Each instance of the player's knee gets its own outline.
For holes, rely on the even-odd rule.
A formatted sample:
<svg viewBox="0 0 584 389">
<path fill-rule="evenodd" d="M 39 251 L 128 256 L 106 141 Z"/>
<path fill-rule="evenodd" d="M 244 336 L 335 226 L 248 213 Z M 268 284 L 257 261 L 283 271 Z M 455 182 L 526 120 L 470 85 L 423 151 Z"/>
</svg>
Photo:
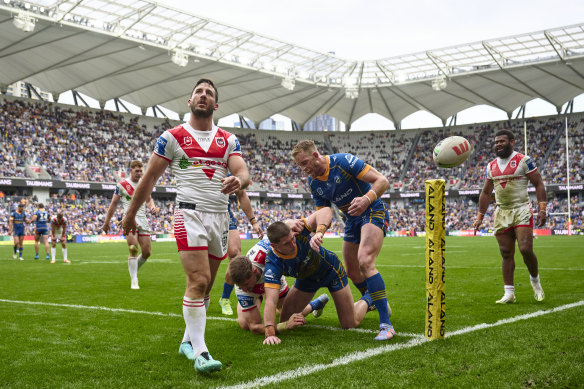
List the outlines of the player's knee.
<svg viewBox="0 0 584 389">
<path fill-rule="evenodd" d="M 348 277 L 352 280 L 357 279 L 361 279 L 362 277 L 360 268 L 350 268 L 352 269 L 347 268 L 346 271 Z"/>
<path fill-rule="evenodd" d="M 199 272 L 192 272 L 187 274 L 187 290 L 191 291 L 197 295 L 206 295 L 208 290 L 210 286 L 210 274 L 207 274 Z"/>
<path fill-rule="evenodd" d="M 240 317 L 238 317 L 238 323 L 241 329 L 246 331 L 250 329 L 249 328 L 248 324 L 246 320 Z"/>
<path fill-rule="evenodd" d="M 151 253 L 151 249 L 149 248 L 143 248 L 141 253 L 142 255 L 142 259 L 146 260 L 147 259 L 150 257 Z"/>
<path fill-rule="evenodd" d="M 130 256 L 135 257 L 138 253 L 138 247 L 135 245 L 129 245 L 129 250 Z"/>
</svg>

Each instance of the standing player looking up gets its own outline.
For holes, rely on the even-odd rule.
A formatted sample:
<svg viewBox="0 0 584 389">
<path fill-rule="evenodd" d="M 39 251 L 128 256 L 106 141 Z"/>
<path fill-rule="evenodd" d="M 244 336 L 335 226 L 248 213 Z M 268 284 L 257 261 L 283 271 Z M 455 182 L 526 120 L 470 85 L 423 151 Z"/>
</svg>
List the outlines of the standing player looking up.
<svg viewBox="0 0 584 389">
<path fill-rule="evenodd" d="M 136 218 L 137 232 L 129 231 L 126 238 L 129 250 L 128 265 L 131 281 L 131 289 L 139 289 L 137 272 L 150 256 L 151 252 L 151 236 L 149 224 L 146 215 L 145 207 L 147 203 L 152 212 L 156 210 L 154 203 L 150 195 L 146 201 L 138 210 L 136 214 Z M 143 173 L 143 163 L 137 160 L 130 162 L 130 178 L 117 184 L 109 207 L 103 223 L 102 229 L 106 234 L 110 228 L 110 221 L 121 199 L 124 210 L 127 210 L 133 195 Z M 141 253 L 137 256 L 139 243 Z"/>
<path fill-rule="evenodd" d="M 63 256 L 64 258 L 64 262 L 68 264 L 71 263 L 67 258 L 67 250 L 66 245 L 67 239 L 66 237 L 67 221 L 62 212 L 58 212 L 56 216 L 51 219 L 51 263 L 56 263 L 56 249 L 57 239 L 61 242 Z"/>
<path fill-rule="evenodd" d="M 19 203 L 16 210 L 12 212 L 9 221 L 9 234 L 13 235 L 14 243 L 13 259 L 16 259 L 18 254 L 19 260 L 23 260 L 23 244 L 25 233 L 25 222 L 29 222 L 26 216 L 25 209 L 25 204 Z"/>
<path fill-rule="evenodd" d="M 44 206 L 41 202 L 38 206 L 37 212 L 32 216 L 31 223 L 35 223 L 35 251 L 36 253 L 34 259 L 39 259 L 39 242 L 42 240 L 44 244 L 45 248 L 46 257 L 47 261 L 50 258 L 49 253 L 48 235 L 49 231 L 49 213 L 44 208 Z"/>
<path fill-rule="evenodd" d="M 228 205 L 228 210 L 230 221 L 229 226 L 228 249 L 227 255 L 230 261 L 237 256 L 241 254 L 241 241 L 238 229 L 238 223 L 231 209 L 231 201 Z M 243 210 L 251 225 L 254 231 L 258 236 L 260 240 L 263 238 L 263 232 L 254 214 L 250 200 L 245 190 L 238 191 L 236 196 L 229 196 L 232 197 L 236 197 L 242 210 Z M 224 285 L 222 295 L 219 301 L 222 310 L 222 314 L 227 315 L 232 315 L 233 311 L 230 305 L 230 296 L 234 286 L 233 282 L 228 271 L 226 271 Z"/>
<path fill-rule="evenodd" d="M 174 229 L 180 257 L 186 276 L 186 288 L 183 300 L 183 312 L 186 328 L 179 352 L 194 361 L 194 369 L 199 372 L 212 372 L 222 369 L 222 363 L 212 358 L 205 343 L 206 310 L 209 303 L 209 296 L 220 262 L 226 258 L 229 226 L 228 205 L 228 195 L 247 187 L 249 183 L 249 173 L 241 154 L 241 149 L 236 136 L 217 127 L 213 122 L 213 112 L 218 109 L 218 92 L 212 81 L 207 79 L 200 79 L 196 83 L 188 102 L 191 113 L 189 121 L 164 132 L 158 139 L 145 173 L 136 190 L 123 220 L 123 227 L 126 232 L 136 230 L 135 216 L 139 208 L 148 197 L 159 177 L 169 165 L 176 177 L 177 189 Z M 192 347 L 184 347 L 185 342 Z"/>
<path fill-rule="evenodd" d="M 491 195 L 494 188 L 497 207 L 494 217 L 494 233 L 497 240 L 502 258 L 502 272 L 504 284 L 504 296 L 496 302 L 500 304 L 515 303 L 514 276 L 515 263 L 514 258 L 516 240 L 524 261 L 528 269 L 535 299 L 542 302 L 545 296 L 539 279 L 537 258 L 533 250 L 533 215 L 531 209 L 527 189 L 529 181 L 535 188 L 539 208 L 537 216 L 537 226 L 542 227 L 546 221 L 547 198 L 544 184 L 534 161 L 529 157 L 513 150 L 515 143 L 514 134 L 508 130 L 500 130 L 495 135 L 494 151 L 498 157 L 487 165 L 486 178 L 479 200 L 478 214 L 473 226 L 476 234 L 481 225 L 491 199 Z"/>
<path fill-rule="evenodd" d="M 389 181 L 374 168 L 352 154 L 333 154 L 329 156 L 321 155 L 312 140 L 302 140 L 295 145 L 291 154 L 295 161 L 308 177 L 309 185 L 317 210 L 335 204 L 347 217 L 342 251 L 347 274 L 362 294 L 368 291 L 379 314 L 380 322 L 380 331 L 375 340 L 389 340 L 396 334 L 390 321 L 384 281 L 377 269 L 375 263 L 382 246 L 389 221 L 389 214 L 385 205 L 379 198 L 389 187 Z M 319 227 L 315 236 L 319 236 L 319 246 L 326 230 L 326 226 Z"/>
</svg>

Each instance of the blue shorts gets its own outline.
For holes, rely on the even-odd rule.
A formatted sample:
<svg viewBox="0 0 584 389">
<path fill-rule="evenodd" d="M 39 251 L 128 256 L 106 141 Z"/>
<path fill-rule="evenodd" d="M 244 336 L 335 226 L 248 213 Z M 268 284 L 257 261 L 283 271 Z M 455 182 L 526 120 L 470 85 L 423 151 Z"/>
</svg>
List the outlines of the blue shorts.
<svg viewBox="0 0 584 389">
<path fill-rule="evenodd" d="M 238 230 L 238 225 L 237 221 L 234 216 L 230 208 L 230 206 L 228 206 L 229 220 L 229 230 Z"/>
<path fill-rule="evenodd" d="M 348 215 L 345 225 L 344 237 L 343 240 L 352 243 L 359 244 L 361 239 L 361 230 L 363 226 L 368 223 L 371 223 L 380 228 L 385 236 L 389 225 L 389 213 L 387 208 L 383 202 L 383 210 L 374 211 L 370 208 L 369 208 L 359 216 L 355 217 Z"/>
<path fill-rule="evenodd" d="M 40 236 L 48 235 L 48 228 L 36 228 L 35 233 L 37 235 L 42 235 Z"/>
<path fill-rule="evenodd" d="M 14 225 L 13 234 L 13 236 L 24 236 L 25 234 L 25 232 L 24 225 Z"/>
<path fill-rule="evenodd" d="M 325 261 L 329 266 L 329 270 L 323 275 L 316 279 L 309 277 L 306 279 L 295 279 L 294 287 L 303 292 L 314 293 L 320 288 L 325 287 L 332 293 L 340 290 L 348 285 L 348 278 L 344 267 L 335 254 L 328 251 L 325 256 Z"/>
</svg>

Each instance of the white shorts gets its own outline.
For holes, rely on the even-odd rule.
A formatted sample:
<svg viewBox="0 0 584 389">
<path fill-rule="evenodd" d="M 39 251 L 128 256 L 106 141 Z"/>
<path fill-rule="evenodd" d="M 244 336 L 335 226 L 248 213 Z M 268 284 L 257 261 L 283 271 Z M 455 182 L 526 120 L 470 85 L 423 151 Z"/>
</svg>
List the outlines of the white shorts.
<svg viewBox="0 0 584 389">
<path fill-rule="evenodd" d="M 512 229 L 519 227 L 526 227 L 533 228 L 533 215 L 529 204 L 528 204 L 512 209 L 505 209 L 497 208 L 494 217 L 494 231 L 495 235 L 504 233 Z"/>
<path fill-rule="evenodd" d="M 150 236 L 151 234 L 150 227 L 147 219 L 145 218 L 138 218 L 138 216 L 135 220 L 138 228 L 138 235 L 141 236 Z"/>
<path fill-rule="evenodd" d="M 63 228 L 61 227 L 57 227 L 54 231 L 54 236 L 52 233 L 49 237 L 49 242 L 52 242 L 52 237 L 54 237 L 56 242 L 60 242 L 62 238 L 63 230 Z"/>
<path fill-rule="evenodd" d="M 197 210 L 181 209 L 177 207 L 174 213 L 174 233 L 179 251 L 188 250 L 208 250 L 209 259 L 224 260 L 227 256 L 228 237 L 229 227 L 229 217 L 228 212 L 220 213 L 202 212 Z"/>
</svg>

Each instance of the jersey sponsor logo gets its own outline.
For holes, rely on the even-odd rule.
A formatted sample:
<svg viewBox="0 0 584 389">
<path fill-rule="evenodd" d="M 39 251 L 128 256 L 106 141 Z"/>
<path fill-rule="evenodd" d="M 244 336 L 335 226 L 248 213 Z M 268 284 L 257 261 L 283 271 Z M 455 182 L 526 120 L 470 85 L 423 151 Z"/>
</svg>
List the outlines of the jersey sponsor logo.
<svg viewBox="0 0 584 389">
<path fill-rule="evenodd" d="M 161 137 L 158 138 L 155 148 L 154 152 L 162 156 L 165 156 L 165 149 L 167 144 L 167 140 L 161 136 Z"/>
<path fill-rule="evenodd" d="M 228 239 L 228 230 L 224 230 L 226 231 L 223 231 L 222 238 L 221 242 L 223 250 L 225 250 L 227 249 Z"/>
<path fill-rule="evenodd" d="M 357 161 L 357 158 L 355 156 L 351 155 L 345 155 L 345 158 L 349 163 L 350 166 L 352 169 Z"/>
<path fill-rule="evenodd" d="M 531 158 L 527 158 L 526 161 L 525 161 L 529 171 L 536 169 L 536 165 L 534 160 Z"/>
<path fill-rule="evenodd" d="M 332 201 L 336 203 L 341 201 L 352 193 L 352 188 L 349 188 L 346 192 L 336 197 L 336 198 Z"/>
<path fill-rule="evenodd" d="M 179 162 L 179 167 L 182 169 L 187 169 L 190 164 L 189 160 L 185 157 L 183 156 Z"/>
<path fill-rule="evenodd" d="M 254 298 L 250 296 L 246 296 L 238 295 L 238 300 L 240 304 L 242 307 L 243 308 L 249 307 L 254 305 Z"/>
<path fill-rule="evenodd" d="M 234 151 L 238 151 L 239 152 L 241 151 L 241 147 L 239 142 L 237 138 L 235 140 L 235 146 Z"/>
</svg>

